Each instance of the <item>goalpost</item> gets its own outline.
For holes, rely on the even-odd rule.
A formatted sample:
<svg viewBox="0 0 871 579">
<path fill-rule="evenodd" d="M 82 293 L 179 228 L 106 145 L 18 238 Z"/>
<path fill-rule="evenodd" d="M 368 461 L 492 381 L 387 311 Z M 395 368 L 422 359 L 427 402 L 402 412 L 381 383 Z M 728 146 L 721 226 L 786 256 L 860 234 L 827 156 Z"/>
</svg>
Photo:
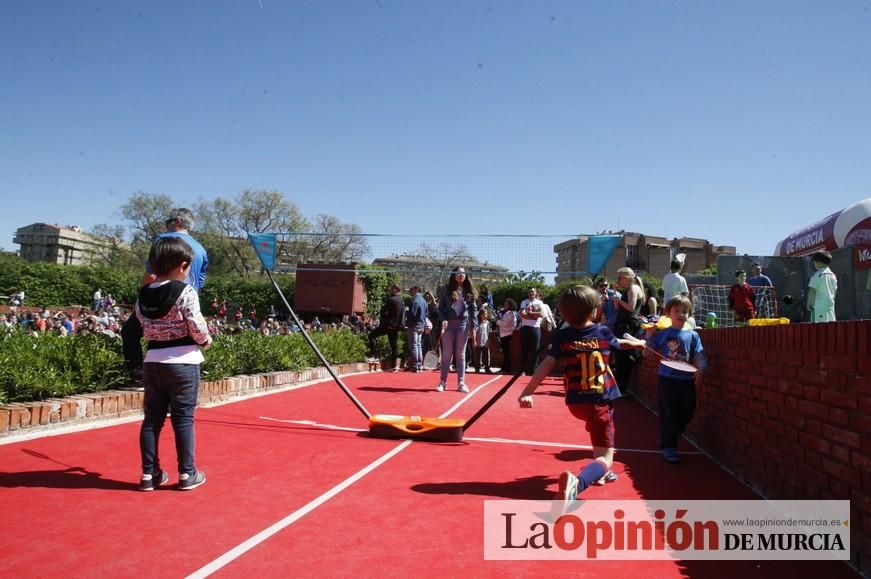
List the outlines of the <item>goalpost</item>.
<svg viewBox="0 0 871 579">
<path fill-rule="evenodd" d="M 732 286 L 726 285 L 690 285 L 690 293 L 693 304 L 693 315 L 699 327 L 704 327 L 708 314 L 712 311 L 716 316 L 717 327 L 729 327 L 736 326 L 733 313 L 729 308 L 728 296 Z M 757 318 L 777 318 L 779 312 L 775 287 L 754 287 Z"/>
</svg>

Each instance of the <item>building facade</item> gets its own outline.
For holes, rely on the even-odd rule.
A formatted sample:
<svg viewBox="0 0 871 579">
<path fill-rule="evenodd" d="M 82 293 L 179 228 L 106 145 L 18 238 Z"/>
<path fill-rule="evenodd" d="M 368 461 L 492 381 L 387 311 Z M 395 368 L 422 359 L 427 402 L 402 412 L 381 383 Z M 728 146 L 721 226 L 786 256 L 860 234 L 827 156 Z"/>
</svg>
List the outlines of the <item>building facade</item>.
<svg viewBox="0 0 871 579">
<path fill-rule="evenodd" d="M 19 256 L 26 260 L 46 262 L 67 265 L 87 265 L 93 263 L 100 254 L 105 242 L 98 238 L 85 233 L 77 226 L 62 226 L 55 224 L 35 223 L 17 229 L 13 242 L 20 245 Z"/>
<path fill-rule="evenodd" d="M 588 259 L 588 244 L 589 236 L 582 235 L 553 246 L 557 260 L 557 270 L 556 283 L 576 280 L 600 273 L 613 280 L 616 276 L 616 269 L 627 266 L 638 272 L 644 272 L 659 277 L 670 271 L 670 263 L 677 254 L 685 254 L 685 271 L 691 273 L 700 271 L 715 263 L 719 255 L 736 255 L 735 246 L 716 246 L 703 239 L 683 237 L 671 239 L 632 232 L 617 232 L 622 238 L 607 262 L 604 272 L 589 272 Z"/>
</svg>

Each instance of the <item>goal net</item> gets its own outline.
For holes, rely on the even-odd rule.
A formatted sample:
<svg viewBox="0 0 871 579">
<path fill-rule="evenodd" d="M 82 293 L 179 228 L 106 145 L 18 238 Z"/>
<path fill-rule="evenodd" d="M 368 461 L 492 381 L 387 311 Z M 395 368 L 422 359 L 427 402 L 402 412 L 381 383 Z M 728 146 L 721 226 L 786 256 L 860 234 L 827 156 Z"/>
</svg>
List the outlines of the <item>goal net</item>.
<svg viewBox="0 0 871 579">
<path fill-rule="evenodd" d="M 726 285 L 691 285 L 690 290 L 693 307 L 693 315 L 699 327 L 704 327 L 709 313 L 713 312 L 716 316 L 717 327 L 728 327 L 736 325 L 733 313 L 729 307 L 729 293 L 732 286 Z M 754 287 L 756 311 L 756 318 L 771 318 L 778 317 L 778 307 L 775 287 Z"/>
</svg>

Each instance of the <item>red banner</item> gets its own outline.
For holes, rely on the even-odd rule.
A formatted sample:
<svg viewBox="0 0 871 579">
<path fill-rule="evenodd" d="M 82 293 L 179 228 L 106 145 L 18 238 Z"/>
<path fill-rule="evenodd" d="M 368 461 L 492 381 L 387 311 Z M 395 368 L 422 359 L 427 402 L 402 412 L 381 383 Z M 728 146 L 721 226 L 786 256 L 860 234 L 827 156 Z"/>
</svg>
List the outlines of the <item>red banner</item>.
<svg viewBox="0 0 871 579">
<path fill-rule="evenodd" d="M 871 245 L 864 244 L 866 245 L 857 245 L 853 246 L 853 256 L 854 266 L 856 270 L 862 270 L 871 269 Z"/>
</svg>

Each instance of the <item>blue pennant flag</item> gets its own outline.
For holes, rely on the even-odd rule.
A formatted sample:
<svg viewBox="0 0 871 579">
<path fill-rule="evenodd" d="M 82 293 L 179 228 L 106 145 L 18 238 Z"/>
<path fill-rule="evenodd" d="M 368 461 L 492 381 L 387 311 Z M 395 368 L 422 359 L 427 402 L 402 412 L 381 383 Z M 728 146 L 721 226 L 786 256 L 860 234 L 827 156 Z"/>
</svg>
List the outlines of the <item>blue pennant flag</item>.
<svg viewBox="0 0 871 579">
<path fill-rule="evenodd" d="M 267 270 L 271 271 L 275 269 L 277 249 L 275 233 L 249 233 L 248 238 L 263 266 Z"/>
<path fill-rule="evenodd" d="M 605 267 L 613 252 L 623 238 L 619 235 L 595 235 L 588 238 L 588 272 L 594 275 L 600 274 L 604 271 Z"/>
</svg>

